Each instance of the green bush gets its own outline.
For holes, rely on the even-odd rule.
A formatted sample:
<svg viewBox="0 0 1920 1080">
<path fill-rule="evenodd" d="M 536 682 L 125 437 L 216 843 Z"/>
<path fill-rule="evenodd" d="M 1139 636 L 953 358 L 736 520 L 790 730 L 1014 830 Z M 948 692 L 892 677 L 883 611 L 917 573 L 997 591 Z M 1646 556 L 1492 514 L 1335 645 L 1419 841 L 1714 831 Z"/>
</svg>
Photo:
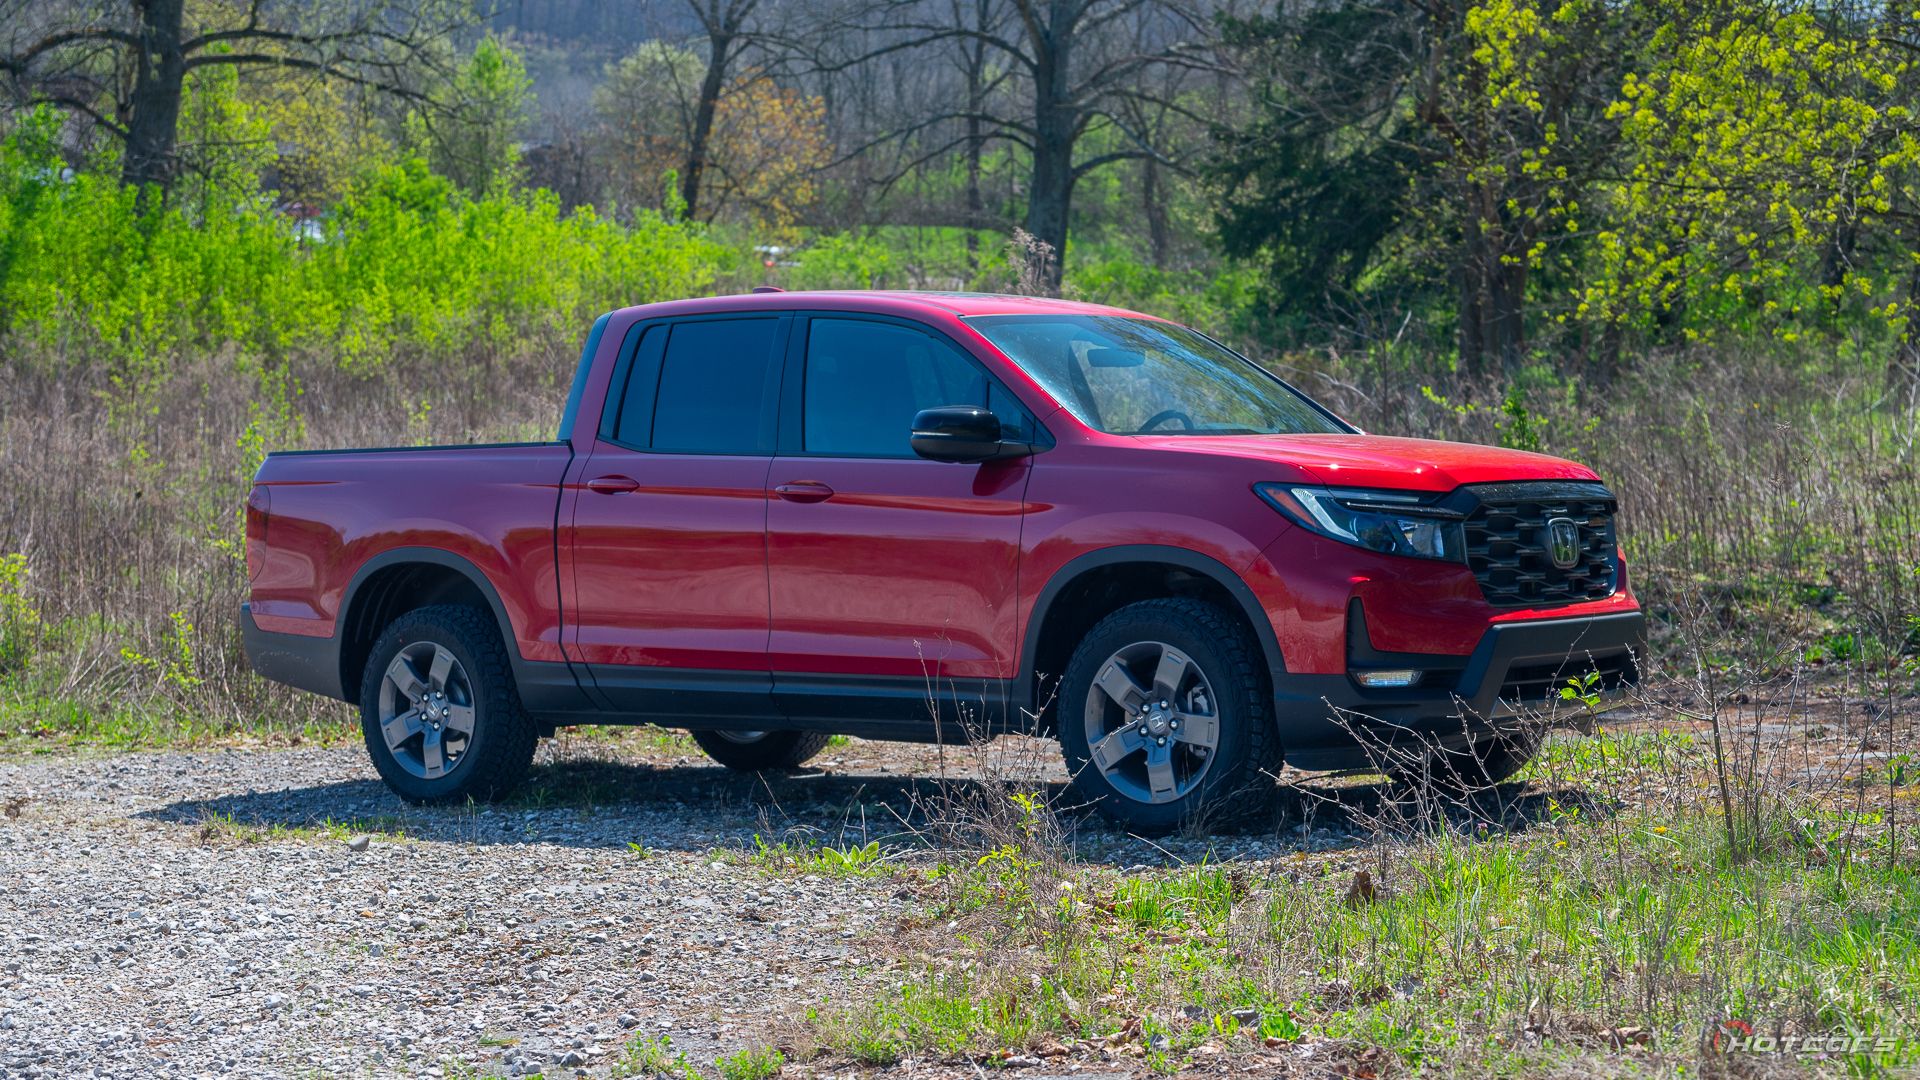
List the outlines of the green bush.
<svg viewBox="0 0 1920 1080">
<path fill-rule="evenodd" d="M 41 622 L 37 610 L 25 592 L 27 564 L 25 555 L 20 553 L 0 554 L 0 676 L 25 668 L 33 657 L 41 634 Z"/>
<path fill-rule="evenodd" d="M 45 113 L 16 128 L 0 147 L 0 325 L 16 342 L 52 349 L 76 366 L 106 360 L 133 377 L 177 349 L 212 350 L 235 343 L 248 352 L 274 357 L 300 348 L 326 352 L 349 372 L 368 373 L 399 357 L 488 361 L 546 351 L 578 340 L 587 320 L 611 307 L 712 292 L 742 270 L 743 254 L 702 228 L 640 213 L 629 224 L 606 219 L 585 208 L 565 213 L 551 192 L 508 189 L 472 199 L 414 158 L 381 167 L 320 222 L 302 225 L 281 212 L 249 182 L 209 190 L 190 207 L 177 202 L 142 211 L 134 195 L 103 173 L 64 173 Z"/>
</svg>

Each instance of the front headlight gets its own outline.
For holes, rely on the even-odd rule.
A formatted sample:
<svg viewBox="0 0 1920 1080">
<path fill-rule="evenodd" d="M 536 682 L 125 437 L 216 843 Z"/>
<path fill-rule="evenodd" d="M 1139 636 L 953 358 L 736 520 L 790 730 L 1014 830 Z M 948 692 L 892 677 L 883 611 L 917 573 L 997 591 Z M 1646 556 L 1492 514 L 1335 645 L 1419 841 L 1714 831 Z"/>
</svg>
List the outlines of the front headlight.
<svg viewBox="0 0 1920 1080">
<path fill-rule="evenodd" d="M 1333 539 L 1375 552 L 1464 563 L 1464 536 L 1461 513 L 1428 504 L 1425 496 L 1413 493 L 1356 489 L 1338 489 L 1265 483 L 1254 485 L 1257 494 L 1302 527 Z"/>
</svg>

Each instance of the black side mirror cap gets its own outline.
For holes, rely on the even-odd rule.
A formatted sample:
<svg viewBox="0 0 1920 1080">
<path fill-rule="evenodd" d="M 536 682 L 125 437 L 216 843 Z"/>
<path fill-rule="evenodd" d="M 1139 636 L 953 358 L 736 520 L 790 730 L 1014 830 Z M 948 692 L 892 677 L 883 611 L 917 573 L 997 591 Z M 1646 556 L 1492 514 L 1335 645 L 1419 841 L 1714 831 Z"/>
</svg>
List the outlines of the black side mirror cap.
<svg viewBox="0 0 1920 1080">
<path fill-rule="evenodd" d="M 910 442 L 913 450 L 920 456 L 931 460 L 961 463 L 975 463 L 1029 456 L 1034 452 L 1033 446 L 1025 442 L 1010 442 L 1002 439 L 1002 424 L 992 411 L 980 406 L 943 406 L 921 411 L 914 417 Z"/>
</svg>

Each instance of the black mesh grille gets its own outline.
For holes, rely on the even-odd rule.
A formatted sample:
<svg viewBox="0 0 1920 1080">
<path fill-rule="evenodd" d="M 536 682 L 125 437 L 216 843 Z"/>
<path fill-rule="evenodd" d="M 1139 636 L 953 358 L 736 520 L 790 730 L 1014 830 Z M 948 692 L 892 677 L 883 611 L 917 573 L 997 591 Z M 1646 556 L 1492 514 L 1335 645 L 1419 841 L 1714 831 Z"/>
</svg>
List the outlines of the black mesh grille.
<svg viewBox="0 0 1920 1080">
<path fill-rule="evenodd" d="M 1597 483 L 1545 481 L 1479 485 L 1466 488 L 1477 504 L 1468 513 L 1465 530 L 1467 560 L 1490 604 L 1500 607 L 1544 607 L 1606 598 L 1616 591 L 1618 569 L 1614 527 L 1615 499 L 1605 487 Z M 1574 564 L 1564 568 L 1554 563 L 1549 523 L 1564 517 L 1574 528 Z"/>
</svg>

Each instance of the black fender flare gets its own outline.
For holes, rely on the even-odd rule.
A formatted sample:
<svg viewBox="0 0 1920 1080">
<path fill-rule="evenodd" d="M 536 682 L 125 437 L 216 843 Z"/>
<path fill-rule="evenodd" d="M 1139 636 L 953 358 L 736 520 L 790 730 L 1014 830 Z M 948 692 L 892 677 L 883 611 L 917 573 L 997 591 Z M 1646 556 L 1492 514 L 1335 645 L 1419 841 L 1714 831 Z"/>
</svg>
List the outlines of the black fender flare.
<svg viewBox="0 0 1920 1080">
<path fill-rule="evenodd" d="M 399 547 L 385 550 L 363 562 L 355 572 L 342 596 L 339 616 L 342 635 L 347 628 L 344 624 L 354 609 L 354 604 L 368 580 L 381 571 L 397 565 L 421 563 L 434 565 L 455 571 L 475 585 L 487 602 L 510 653 L 518 659 L 519 653 L 512 625 L 496 589 L 484 573 L 473 563 L 464 557 L 442 549 L 425 547 Z"/>
<path fill-rule="evenodd" d="M 1214 558 L 1189 549 L 1166 545 L 1134 544 L 1104 548 L 1083 554 L 1062 565 L 1049 579 L 1036 600 L 1023 633 L 1017 685 L 1022 696 L 1032 698 L 1041 628 L 1060 593 L 1084 574 L 1108 566 L 1129 563 L 1158 563 L 1178 566 L 1218 584 L 1232 596 L 1254 631 L 1271 676 L 1276 680 L 1286 672 L 1284 660 L 1271 620 L 1250 588 L 1238 574 Z"/>
<path fill-rule="evenodd" d="M 348 617 L 366 582 L 383 569 L 406 564 L 428 564 L 452 570 L 470 582 L 486 602 L 505 644 L 519 695 L 528 709 L 539 717 L 557 713 L 591 712 L 594 707 L 572 664 L 562 661 L 529 661 L 521 654 L 512 623 L 494 585 L 484 572 L 469 559 L 441 548 L 411 546 L 388 549 L 368 559 L 356 570 L 343 596 L 336 627 L 339 677 L 344 695 L 351 701 L 355 688 L 349 685 L 346 670 L 350 653 L 346 646 L 346 635 L 350 628 Z"/>
</svg>

